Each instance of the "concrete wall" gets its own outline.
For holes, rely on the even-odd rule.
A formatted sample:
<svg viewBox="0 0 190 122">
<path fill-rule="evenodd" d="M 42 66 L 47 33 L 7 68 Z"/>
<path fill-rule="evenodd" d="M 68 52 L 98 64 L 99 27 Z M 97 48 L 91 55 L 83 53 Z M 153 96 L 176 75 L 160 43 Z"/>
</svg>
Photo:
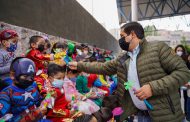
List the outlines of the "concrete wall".
<svg viewBox="0 0 190 122">
<path fill-rule="evenodd" d="M 56 36 L 60 36 L 74 41 L 78 41 L 82 43 L 84 42 L 89 44 L 94 45 L 94 44 L 101 48 L 112 50 L 116 53 L 119 49 L 119 47 L 117 42 L 114 37 L 110 34 L 91 16 L 79 3 L 74 0 L 0 0 L 0 21 L 4 21 L 4 22 L 19 26 L 28 28 L 43 32 L 49 34 Z"/>
</svg>

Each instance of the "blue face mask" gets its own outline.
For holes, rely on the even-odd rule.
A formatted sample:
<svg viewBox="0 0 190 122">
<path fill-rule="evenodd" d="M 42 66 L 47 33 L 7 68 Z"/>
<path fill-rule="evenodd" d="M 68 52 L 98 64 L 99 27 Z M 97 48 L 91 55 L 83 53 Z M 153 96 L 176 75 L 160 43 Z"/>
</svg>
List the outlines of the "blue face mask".
<svg viewBox="0 0 190 122">
<path fill-rule="evenodd" d="M 10 47 L 7 47 L 7 51 L 10 52 L 15 52 L 15 51 L 17 48 L 17 42 L 16 44 L 14 43 L 10 43 Z"/>
<path fill-rule="evenodd" d="M 74 78 L 70 78 L 70 79 L 74 84 L 76 82 L 77 78 L 75 76 Z"/>
<path fill-rule="evenodd" d="M 62 88 L 64 83 L 64 81 L 63 80 L 55 79 L 54 80 L 52 83 L 53 86 L 57 88 Z"/>
</svg>

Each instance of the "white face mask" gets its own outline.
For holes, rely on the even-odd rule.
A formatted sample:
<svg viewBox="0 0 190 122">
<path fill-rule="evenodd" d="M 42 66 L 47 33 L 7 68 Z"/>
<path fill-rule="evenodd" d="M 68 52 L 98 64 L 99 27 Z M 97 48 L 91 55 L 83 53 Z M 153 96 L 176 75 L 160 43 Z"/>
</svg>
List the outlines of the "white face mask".
<svg viewBox="0 0 190 122">
<path fill-rule="evenodd" d="M 82 55 L 82 54 L 81 50 L 77 49 L 76 48 L 78 55 Z"/>
<path fill-rule="evenodd" d="M 84 54 L 87 55 L 88 53 L 88 51 L 84 51 Z"/>
<path fill-rule="evenodd" d="M 57 48 L 53 51 L 56 53 L 60 53 L 62 50 L 59 48 Z"/>
<path fill-rule="evenodd" d="M 91 74 L 88 74 L 84 72 L 83 71 L 83 76 L 87 77 Z"/>
<path fill-rule="evenodd" d="M 177 51 L 177 53 L 175 53 L 179 56 L 182 56 L 183 52 L 181 51 Z"/>
<path fill-rule="evenodd" d="M 55 79 L 54 80 L 52 83 L 53 86 L 58 88 L 62 88 L 64 83 L 64 81 L 63 80 Z"/>
</svg>

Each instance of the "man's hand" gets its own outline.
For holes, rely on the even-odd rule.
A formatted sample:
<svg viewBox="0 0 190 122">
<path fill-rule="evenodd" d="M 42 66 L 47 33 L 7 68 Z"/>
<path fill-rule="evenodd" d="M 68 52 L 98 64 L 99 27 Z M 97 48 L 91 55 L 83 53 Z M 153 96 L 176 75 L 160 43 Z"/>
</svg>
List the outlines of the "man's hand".
<svg viewBox="0 0 190 122">
<path fill-rule="evenodd" d="M 73 70 L 77 70 L 77 67 L 78 63 L 76 62 L 69 62 L 69 68 Z"/>
<path fill-rule="evenodd" d="M 138 98 L 141 100 L 147 99 L 148 98 L 152 96 L 152 90 L 150 86 L 150 85 L 147 84 L 147 85 L 142 86 L 139 90 L 135 91 L 135 94 L 137 97 Z"/>
</svg>

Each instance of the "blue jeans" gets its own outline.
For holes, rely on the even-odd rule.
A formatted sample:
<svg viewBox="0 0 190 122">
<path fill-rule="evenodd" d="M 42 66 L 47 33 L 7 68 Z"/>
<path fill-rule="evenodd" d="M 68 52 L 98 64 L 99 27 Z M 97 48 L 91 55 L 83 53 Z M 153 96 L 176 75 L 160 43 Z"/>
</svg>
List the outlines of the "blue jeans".
<svg viewBox="0 0 190 122">
<path fill-rule="evenodd" d="M 144 115 L 144 114 L 140 112 L 139 111 L 137 115 L 138 119 L 138 122 L 152 122 L 150 116 L 148 115 Z"/>
</svg>

